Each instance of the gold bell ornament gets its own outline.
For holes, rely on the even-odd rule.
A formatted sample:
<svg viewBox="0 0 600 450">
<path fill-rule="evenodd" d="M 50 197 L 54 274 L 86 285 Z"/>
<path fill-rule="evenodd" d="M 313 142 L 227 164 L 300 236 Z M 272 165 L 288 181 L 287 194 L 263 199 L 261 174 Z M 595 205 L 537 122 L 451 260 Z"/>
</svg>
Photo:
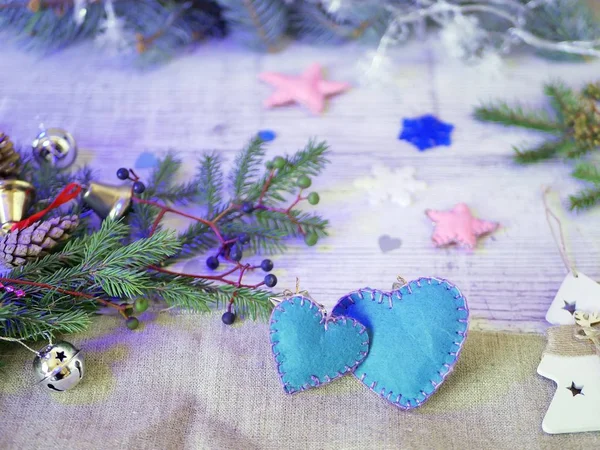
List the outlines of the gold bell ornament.
<svg viewBox="0 0 600 450">
<path fill-rule="evenodd" d="M 126 185 L 120 186 L 109 185 L 95 182 L 91 182 L 87 188 L 83 196 L 84 202 L 97 214 L 102 218 L 119 219 L 123 217 L 128 211 L 131 205 L 133 194 L 131 186 Z"/>
<path fill-rule="evenodd" d="M 0 234 L 4 234 L 11 228 L 13 224 L 22 220 L 25 216 L 34 199 L 35 189 L 30 183 L 16 179 L 21 169 L 21 164 L 20 155 L 16 151 L 13 144 L 7 135 L 0 132 Z"/>
<path fill-rule="evenodd" d="M 12 179 L 0 180 L 0 221 L 2 233 L 7 233 L 15 223 L 20 222 L 25 216 L 34 199 L 35 193 L 34 187 L 29 183 L 24 181 Z"/>
</svg>

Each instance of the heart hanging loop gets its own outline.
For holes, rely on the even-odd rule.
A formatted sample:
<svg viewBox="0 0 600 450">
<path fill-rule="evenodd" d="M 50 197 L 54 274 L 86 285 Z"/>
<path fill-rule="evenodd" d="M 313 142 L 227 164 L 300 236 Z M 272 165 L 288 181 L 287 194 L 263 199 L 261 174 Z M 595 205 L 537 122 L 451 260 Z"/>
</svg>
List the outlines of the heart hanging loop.
<svg viewBox="0 0 600 450">
<path fill-rule="evenodd" d="M 407 284 L 407 282 L 402 276 L 398 275 L 397 277 L 397 281 L 392 284 L 392 290 L 397 290 L 401 288 L 403 286 Z"/>
</svg>

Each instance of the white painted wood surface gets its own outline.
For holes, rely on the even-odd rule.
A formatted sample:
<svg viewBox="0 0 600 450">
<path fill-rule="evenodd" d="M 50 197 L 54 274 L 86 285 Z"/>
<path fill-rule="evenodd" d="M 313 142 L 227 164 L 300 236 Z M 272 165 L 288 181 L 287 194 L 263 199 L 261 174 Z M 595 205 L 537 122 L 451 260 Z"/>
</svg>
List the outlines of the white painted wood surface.
<svg viewBox="0 0 600 450">
<path fill-rule="evenodd" d="M 87 45 L 44 58 L 1 45 L 3 66 L 0 76 L 0 128 L 24 145 L 35 135 L 39 122 L 71 130 L 83 150 L 79 161 L 91 163 L 106 181 L 117 183 L 114 173 L 119 166 L 133 166 L 140 152 L 149 151 L 159 154 L 174 148 L 189 162 L 188 175 L 200 150 L 217 148 L 229 162 L 255 132 L 265 128 L 277 132 L 277 139 L 269 145 L 269 155 L 293 151 L 313 136 L 327 140 L 332 149 L 331 163 L 324 176 L 313 184 L 323 197 L 318 209 L 331 220 L 332 235 L 315 248 L 293 245 L 290 252 L 275 259 L 281 288 L 293 287 L 296 275 L 316 300 L 331 307 L 341 295 L 360 287 L 389 288 L 399 273 L 406 279 L 428 275 L 448 278 L 459 286 L 469 300 L 475 328 L 539 331 L 545 327 L 544 316 L 566 273 L 545 218 L 541 192 L 546 185 L 557 191 L 554 204 L 562 220 L 577 267 L 594 279 L 600 279 L 600 209 L 580 214 L 569 213 L 559 204 L 582 185 L 570 179 L 570 167 L 558 161 L 529 167 L 514 166 L 511 145 L 540 139 L 537 134 L 478 123 L 471 119 L 472 108 L 480 102 L 496 98 L 521 101 L 532 106 L 543 105 L 542 82 L 563 76 L 572 86 L 597 77 L 600 62 L 576 63 L 554 63 L 533 57 L 516 57 L 506 60 L 503 74 L 485 75 L 481 70 L 446 59 L 438 44 L 416 43 L 402 49 L 396 58 L 395 86 L 369 87 L 359 86 L 356 62 L 365 52 L 359 47 L 314 48 L 296 45 L 279 54 L 257 54 L 224 42 L 207 45 L 167 65 L 146 73 L 109 63 Z M 325 115 L 316 118 L 297 106 L 265 111 L 261 105 L 272 89 L 256 81 L 256 75 L 264 70 L 298 73 L 314 60 L 324 64 L 331 79 L 352 82 L 357 87 L 329 102 Z M 430 243 L 432 226 L 423 213 L 426 208 L 446 209 L 463 200 L 482 218 L 501 222 L 503 229 L 483 241 L 473 254 L 454 248 L 439 250 Z M 429 188 L 416 194 L 416 201 L 406 209 L 392 204 L 371 206 L 366 195 L 352 185 L 355 178 L 369 174 L 372 165 L 378 163 L 394 168 L 411 165 Z M 406 142 L 397 140 L 402 118 L 432 113 L 455 125 L 452 147 L 441 147 L 421 153 Z M 403 240 L 399 249 L 383 254 L 377 244 L 382 233 Z"/>
</svg>

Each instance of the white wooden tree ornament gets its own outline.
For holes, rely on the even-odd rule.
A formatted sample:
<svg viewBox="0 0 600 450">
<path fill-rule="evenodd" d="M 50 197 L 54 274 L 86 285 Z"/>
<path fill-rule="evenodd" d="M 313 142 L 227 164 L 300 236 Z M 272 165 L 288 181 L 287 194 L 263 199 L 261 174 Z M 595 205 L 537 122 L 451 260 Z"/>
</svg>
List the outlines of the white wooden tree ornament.
<svg viewBox="0 0 600 450">
<path fill-rule="evenodd" d="M 600 357 L 596 353 L 577 356 L 568 356 L 545 351 L 538 369 L 538 374 L 554 381 L 558 386 L 542 424 L 543 431 L 549 434 L 600 431 Z M 590 327 L 599 325 L 595 322 L 600 316 L 600 284 L 580 273 L 576 276 L 570 273 L 565 279 L 549 309 L 546 318 L 552 325 L 574 325 L 577 317 L 579 325 Z M 582 313 L 597 313 L 596 316 Z M 566 338 L 575 338 L 571 333 Z M 593 338 L 588 341 L 591 348 Z"/>
</svg>

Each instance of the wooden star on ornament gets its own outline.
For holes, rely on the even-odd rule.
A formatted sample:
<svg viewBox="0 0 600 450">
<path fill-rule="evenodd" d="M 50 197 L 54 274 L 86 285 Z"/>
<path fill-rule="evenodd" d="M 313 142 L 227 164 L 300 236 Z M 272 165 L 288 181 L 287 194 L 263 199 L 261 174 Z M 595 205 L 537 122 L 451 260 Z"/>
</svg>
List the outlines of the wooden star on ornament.
<svg viewBox="0 0 600 450">
<path fill-rule="evenodd" d="M 576 306 L 576 302 L 574 302 L 570 303 L 565 300 L 564 301 L 564 307 L 563 305 L 562 309 L 568 312 L 572 315 L 575 313 L 577 307 Z"/>
<path fill-rule="evenodd" d="M 473 216 L 468 206 L 463 203 L 459 203 L 450 211 L 425 210 L 425 214 L 435 223 L 435 229 L 431 239 L 437 247 L 454 244 L 470 249 L 474 248 L 477 242 L 477 238 L 494 231 L 499 227 L 498 223 L 478 219 Z"/>
<path fill-rule="evenodd" d="M 570 387 L 567 387 L 568 390 L 570 390 L 573 396 L 574 397 L 578 395 L 585 395 L 581 392 L 583 391 L 583 387 L 580 388 L 576 386 L 574 382 L 572 382 Z"/>
<path fill-rule="evenodd" d="M 327 81 L 322 78 L 322 68 L 317 62 L 308 67 L 300 76 L 291 76 L 273 72 L 264 72 L 259 75 L 259 79 L 273 86 L 276 90 L 265 100 L 264 105 L 269 108 L 286 105 L 294 102 L 302 105 L 308 108 L 313 114 L 319 114 L 323 112 L 325 104 L 326 97 L 341 93 L 347 90 L 351 87 L 349 83 L 341 82 Z"/>
</svg>

